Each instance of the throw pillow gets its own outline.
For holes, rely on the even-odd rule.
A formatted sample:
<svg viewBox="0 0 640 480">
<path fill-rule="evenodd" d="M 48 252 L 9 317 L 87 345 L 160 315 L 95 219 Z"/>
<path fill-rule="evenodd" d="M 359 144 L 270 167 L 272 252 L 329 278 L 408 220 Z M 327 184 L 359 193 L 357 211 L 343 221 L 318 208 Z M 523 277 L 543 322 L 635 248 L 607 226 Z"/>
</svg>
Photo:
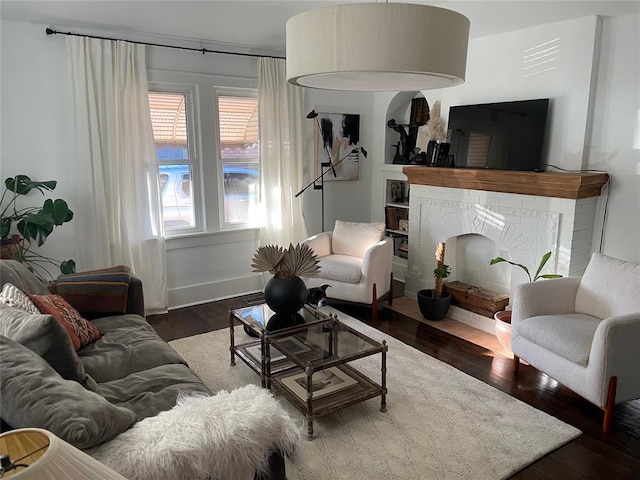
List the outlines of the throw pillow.
<svg viewBox="0 0 640 480">
<path fill-rule="evenodd" d="M 336 220 L 332 236 L 332 250 L 334 254 L 339 254 L 353 256 L 362 258 L 369 247 L 382 240 L 384 232 L 384 223 L 359 223 Z"/>
<path fill-rule="evenodd" d="M 29 295 L 29 297 L 40 311 L 42 313 L 53 315 L 65 328 L 71 339 L 75 350 L 79 350 L 80 348 L 101 338 L 102 332 L 96 327 L 88 321 L 83 318 L 74 308 L 59 295 Z"/>
<path fill-rule="evenodd" d="M 84 366 L 74 348 L 70 337 L 61 323 L 52 316 L 38 313 L 34 315 L 15 308 L 1 308 L 0 313 L 0 334 L 13 340 L 25 346 L 40 356 L 65 379 L 77 381 L 90 390 L 99 392 L 99 388 L 95 382 L 86 372 Z"/>
<path fill-rule="evenodd" d="M 5 283 L 0 294 L 0 303 L 8 306 L 17 308 L 31 314 L 40 314 L 38 309 L 29 298 L 29 297 L 14 285 L 10 283 Z"/>
<path fill-rule="evenodd" d="M 54 293 L 61 296 L 83 314 L 94 313 L 127 313 L 128 294 L 131 277 L 131 273 L 106 272 L 104 273 L 83 273 L 60 276 L 54 285 Z"/>
<path fill-rule="evenodd" d="M 111 404 L 99 394 L 85 389 L 79 383 L 63 379 L 39 356 L 24 346 L 4 336 L 0 336 L 0 364 L 2 368 L 0 379 L 0 407 L 3 419 L 13 428 L 26 428 L 30 427 L 47 429 L 62 439 L 80 449 L 90 448 L 110 440 L 130 427 L 136 420 L 135 414 L 128 409 Z"/>
<path fill-rule="evenodd" d="M 7 260 L 3 259 L 0 263 L 0 278 L 2 279 L 2 283 L 10 283 L 14 285 L 22 291 L 37 294 L 46 294 L 50 293 L 46 285 L 41 282 L 28 268 L 25 264 L 16 260 Z"/>
</svg>

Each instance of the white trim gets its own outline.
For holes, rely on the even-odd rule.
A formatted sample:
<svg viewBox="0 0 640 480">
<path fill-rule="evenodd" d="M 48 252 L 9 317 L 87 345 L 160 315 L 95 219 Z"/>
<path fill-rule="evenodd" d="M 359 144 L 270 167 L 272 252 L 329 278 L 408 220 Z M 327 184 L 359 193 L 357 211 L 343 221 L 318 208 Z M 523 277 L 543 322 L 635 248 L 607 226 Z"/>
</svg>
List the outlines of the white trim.
<svg viewBox="0 0 640 480">
<path fill-rule="evenodd" d="M 169 305 L 170 310 L 212 302 L 239 296 L 263 291 L 263 284 L 262 275 L 258 274 L 254 274 L 235 278 L 222 279 L 210 282 L 169 289 L 168 293 Z"/>
</svg>

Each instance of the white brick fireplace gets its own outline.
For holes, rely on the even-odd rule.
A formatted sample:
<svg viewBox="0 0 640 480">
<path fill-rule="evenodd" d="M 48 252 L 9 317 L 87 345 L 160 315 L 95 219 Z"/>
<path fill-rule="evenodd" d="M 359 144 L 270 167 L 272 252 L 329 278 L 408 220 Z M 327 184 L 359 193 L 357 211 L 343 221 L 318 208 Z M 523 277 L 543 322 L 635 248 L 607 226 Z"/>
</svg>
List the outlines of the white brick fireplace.
<svg viewBox="0 0 640 480">
<path fill-rule="evenodd" d="M 543 271 L 569 276 L 582 274 L 591 256 L 596 214 L 597 198 L 607 175 L 589 175 L 522 172 L 478 171 L 458 169 L 436 169 L 424 167 L 405 167 L 404 172 L 410 181 L 409 240 L 409 254 L 405 290 L 405 295 L 414 298 L 419 289 L 433 288 L 433 270 L 436 266 L 435 251 L 439 242 L 446 242 L 445 262 L 451 266 L 452 274 L 447 280 L 468 281 L 455 274 L 463 270 L 456 247 L 461 236 L 472 234 L 481 235 L 493 241 L 499 254 L 511 261 L 525 265 L 534 273 L 542 256 L 548 251 L 552 252 L 551 260 Z M 486 331 L 493 332 L 493 320 L 453 306 L 448 316 Z M 510 268 L 507 289 L 512 299 L 515 285 L 529 280 L 520 268 Z M 492 251 L 487 252 L 486 266 L 494 255 Z M 482 252 L 475 252 L 476 256 L 482 257 Z M 485 288 L 491 288 L 486 285 L 476 285 Z"/>
</svg>

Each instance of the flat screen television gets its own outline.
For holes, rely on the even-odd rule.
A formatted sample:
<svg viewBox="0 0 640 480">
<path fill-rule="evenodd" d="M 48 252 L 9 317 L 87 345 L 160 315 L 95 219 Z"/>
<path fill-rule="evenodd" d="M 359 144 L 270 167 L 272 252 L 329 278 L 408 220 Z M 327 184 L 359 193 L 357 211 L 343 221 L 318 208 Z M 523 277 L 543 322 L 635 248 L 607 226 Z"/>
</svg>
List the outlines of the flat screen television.
<svg viewBox="0 0 640 480">
<path fill-rule="evenodd" d="M 544 171 L 544 163 L 542 156 L 546 127 L 549 99 L 535 99 L 531 100 L 456 106 L 449 107 L 448 134 L 450 146 L 449 161 L 453 167 L 529 171 Z"/>
</svg>

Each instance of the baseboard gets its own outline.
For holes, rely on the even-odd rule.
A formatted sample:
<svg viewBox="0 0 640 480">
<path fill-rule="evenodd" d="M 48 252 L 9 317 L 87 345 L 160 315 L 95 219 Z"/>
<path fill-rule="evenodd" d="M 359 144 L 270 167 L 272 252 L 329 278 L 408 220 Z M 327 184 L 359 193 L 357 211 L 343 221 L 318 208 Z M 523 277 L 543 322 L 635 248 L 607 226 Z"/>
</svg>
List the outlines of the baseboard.
<svg viewBox="0 0 640 480">
<path fill-rule="evenodd" d="M 242 295 L 258 292 L 263 290 L 262 276 L 257 275 L 227 279 L 171 289 L 168 290 L 169 310 L 207 303 L 208 302 L 217 301 Z"/>
<path fill-rule="evenodd" d="M 495 335 L 495 320 L 461 308 L 457 306 L 452 305 L 449 310 L 447 316 L 468 325 L 491 334 Z"/>
</svg>

